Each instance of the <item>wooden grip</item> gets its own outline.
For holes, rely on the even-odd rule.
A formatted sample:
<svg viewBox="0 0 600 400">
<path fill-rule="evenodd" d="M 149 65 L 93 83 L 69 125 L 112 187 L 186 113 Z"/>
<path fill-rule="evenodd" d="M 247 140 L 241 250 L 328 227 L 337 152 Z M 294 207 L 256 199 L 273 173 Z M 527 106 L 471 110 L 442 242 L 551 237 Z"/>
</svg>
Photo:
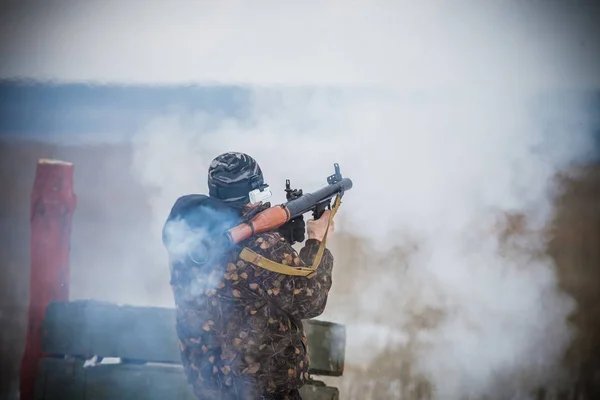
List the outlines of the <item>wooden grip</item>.
<svg viewBox="0 0 600 400">
<path fill-rule="evenodd" d="M 250 222 L 238 225 L 228 231 L 228 235 L 233 243 L 238 243 L 249 238 L 254 235 L 270 231 L 278 228 L 289 220 L 290 215 L 289 211 L 283 204 L 278 206 L 272 207 L 256 215 Z"/>
</svg>

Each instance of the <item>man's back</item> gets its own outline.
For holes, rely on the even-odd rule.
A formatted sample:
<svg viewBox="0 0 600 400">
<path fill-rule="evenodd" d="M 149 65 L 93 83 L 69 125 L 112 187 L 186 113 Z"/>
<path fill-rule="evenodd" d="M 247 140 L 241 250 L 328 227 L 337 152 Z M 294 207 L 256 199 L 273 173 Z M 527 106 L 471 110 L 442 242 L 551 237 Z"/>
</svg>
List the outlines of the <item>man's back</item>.
<svg viewBox="0 0 600 400">
<path fill-rule="evenodd" d="M 323 312 L 331 285 L 332 255 L 326 248 L 315 276 L 310 278 L 286 275 L 264 269 L 240 259 L 238 247 L 226 253 L 219 261 L 200 265 L 187 261 L 171 261 L 171 280 L 177 308 L 177 328 L 185 371 L 199 399 L 259 399 L 270 393 L 272 398 L 290 398 L 307 381 L 309 359 L 306 340 L 300 320 L 316 317 Z M 319 240 L 309 239 L 299 255 L 279 233 L 273 232 L 254 236 L 239 244 L 277 263 L 298 267 L 311 265 L 320 244 Z"/>
</svg>

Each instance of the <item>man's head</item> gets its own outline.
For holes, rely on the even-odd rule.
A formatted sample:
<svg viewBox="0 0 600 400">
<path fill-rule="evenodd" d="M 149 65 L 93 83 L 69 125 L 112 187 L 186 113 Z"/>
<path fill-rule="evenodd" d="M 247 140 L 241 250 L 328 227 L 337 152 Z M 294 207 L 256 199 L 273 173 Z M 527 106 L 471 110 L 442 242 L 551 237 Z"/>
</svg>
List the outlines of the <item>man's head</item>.
<svg viewBox="0 0 600 400">
<path fill-rule="evenodd" d="M 218 199 L 234 207 L 241 207 L 251 203 L 251 198 L 258 193 L 267 194 L 259 191 L 269 188 L 264 183 L 262 171 L 256 161 L 250 156 L 246 154 L 237 152 L 227 152 L 218 156 L 212 161 L 208 170 L 208 179 L 209 195 L 214 198 Z M 265 197 L 259 196 L 260 201 Z"/>
</svg>

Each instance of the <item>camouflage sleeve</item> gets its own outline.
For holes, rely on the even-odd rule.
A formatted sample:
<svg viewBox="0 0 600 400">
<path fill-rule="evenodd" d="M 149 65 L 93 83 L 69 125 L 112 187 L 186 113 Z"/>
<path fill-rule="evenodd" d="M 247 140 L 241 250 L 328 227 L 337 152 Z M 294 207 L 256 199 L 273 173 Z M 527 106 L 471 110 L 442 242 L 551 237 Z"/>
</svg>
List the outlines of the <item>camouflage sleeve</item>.
<svg viewBox="0 0 600 400">
<path fill-rule="evenodd" d="M 302 277 L 294 282 L 292 295 L 294 299 L 295 307 L 301 315 L 297 318 L 305 319 L 314 318 L 322 314 L 325 308 L 328 296 L 332 283 L 333 256 L 329 249 L 325 248 L 315 276 L 308 278 Z M 308 239 L 305 243 L 304 247 L 300 250 L 299 256 L 302 264 L 306 266 L 312 266 L 313 262 L 322 241 L 315 239 Z"/>
<path fill-rule="evenodd" d="M 265 273 L 261 283 L 263 288 L 280 308 L 297 319 L 307 319 L 314 318 L 323 313 L 327 302 L 328 294 L 332 284 L 333 256 L 329 249 L 325 248 L 321 261 L 317 268 L 317 273 L 311 277 L 285 275 L 269 271 Z M 253 241 L 248 247 L 267 258 L 283 264 L 298 267 L 311 267 L 321 242 L 315 239 L 308 239 L 299 253 L 278 233 L 266 233 L 268 234 L 257 235 Z"/>
</svg>

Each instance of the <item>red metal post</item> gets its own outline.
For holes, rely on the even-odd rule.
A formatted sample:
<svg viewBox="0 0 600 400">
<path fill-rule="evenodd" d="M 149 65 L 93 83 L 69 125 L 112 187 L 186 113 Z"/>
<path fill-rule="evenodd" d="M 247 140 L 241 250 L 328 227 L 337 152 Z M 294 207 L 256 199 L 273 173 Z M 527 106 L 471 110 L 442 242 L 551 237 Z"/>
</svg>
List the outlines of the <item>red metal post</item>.
<svg viewBox="0 0 600 400">
<path fill-rule="evenodd" d="M 76 197 L 73 191 L 73 167 L 71 163 L 53 160 L 42 159 L 38 161 L 34 185 L 31 197 L 31 215 L 30 250 L 31 254 L 30 293 L 26 342 L 21 365 L 20 396 L 21 400 L 33 400 L 38 361 L 42 355 L 42 324 L 46 307 L 53 301 L 69 301 L 69 262 L 71 223 L 76 204 Z"/>
</svg>

